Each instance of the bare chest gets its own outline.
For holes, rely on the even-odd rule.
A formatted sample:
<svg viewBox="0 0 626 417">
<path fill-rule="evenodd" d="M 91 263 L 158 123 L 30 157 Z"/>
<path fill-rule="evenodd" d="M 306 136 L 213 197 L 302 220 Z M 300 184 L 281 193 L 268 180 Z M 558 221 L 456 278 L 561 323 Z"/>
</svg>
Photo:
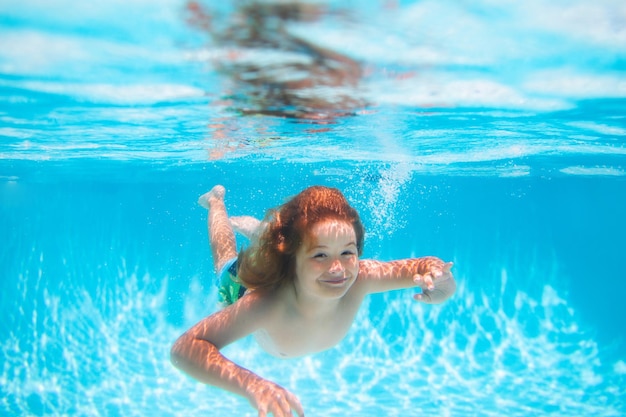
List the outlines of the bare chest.
<svg viewBox="0 0 626 417">
<path fill-rule="evenodd" d="M 294 357 L 319 352 L 333 347 L 343 339 L 349 330 L 358 310 L 358 306 L 348 306 L 327 317 L 320 317 L 313 319 L 307 319 L 295 314 L 284 314 L 279 319 L 275 319 L 271 325 L 259 331 L 255 334 L 256 339 L 260 346 L 269 353 L 278 357 Z"/>
</svg>

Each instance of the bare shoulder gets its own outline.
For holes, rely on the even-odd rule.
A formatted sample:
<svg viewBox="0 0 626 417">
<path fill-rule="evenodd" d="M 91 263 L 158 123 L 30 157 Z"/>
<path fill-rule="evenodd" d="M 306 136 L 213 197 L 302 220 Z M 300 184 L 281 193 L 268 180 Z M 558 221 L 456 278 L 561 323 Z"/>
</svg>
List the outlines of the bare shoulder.
<svg viewBox="0 0 626 417">
<path fill-rule="evenodd" d="M 266 318 L 276 309 L 278 302 L 277 298 L 274 292 L 266 292 L 257 290 L 248 292 L 234 304 L 224 309 L 223 312 L 231 317 L 236 321 L 245 321 L 256 327 L 262 325 Z"/>
<path fill-rule="evenodd" d="M 266 296 L 260 292 L 254 291 L 245 295 L 235 303 L 206 317 L 189 330 L 196 338 L 207 340 L 220 349 L 225 346 L 254 332 L 265 325 L 268 317 L 273 309 L 274 303 L 272 295 Z"/>
</svg>

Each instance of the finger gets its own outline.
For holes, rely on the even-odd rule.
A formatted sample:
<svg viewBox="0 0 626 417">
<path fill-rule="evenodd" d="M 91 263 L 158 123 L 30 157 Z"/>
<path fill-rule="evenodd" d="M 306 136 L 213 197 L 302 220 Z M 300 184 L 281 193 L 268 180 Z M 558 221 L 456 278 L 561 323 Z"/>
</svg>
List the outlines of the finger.
<svg viewBox="0 0 626 417">
<path fill-rule="evenodd" d="M 289 395 L 288 398 L 289 403 L 292 409 L 295 410 L 299 417 L 304 417 L 304 411 L 302 406 L 300 402 L 296 396 L 294 395 Z"/>
<path fill-rule="evenodd" d="M 443 276 L 443 270 L 438 268 L 432 271 L 431 274 L 434 279 L 437 279 Z"/>
<path fill-rule="evenodd" d="M 443 272 L 450 272 L 453 265 L 453 262 L 448 262 L 444 264 L 443 269 L 442 267 Z"/>
<path fill-rule="evenodd" d="M 432 303 L 431 302 L 431 298 L 429 294 L 425 293 L 418 293 L 420 294 L 415 294 L 413 297 L 416 301 L 421 302 L 428 304 Z"/>
<path fill-rule="evenodd" d="M 291 411 L 292 409 L 289 401 L 288 400 L 287 396 L 281 395 L 280 394 L 277 398 L 278 403 L 280 410 L 280 414 L 275 415 L 278 416 L 292 416 L 292 412 Z"/>
<path fill-rule="evenodd" d="M 284 414 L 280 405 L 273 404 L 268 407 L 268 415 L 272 415 L 274 417 L 282 417 L 285 415 Z"/>
<path fill-rule="evenodd" d="M 423 278 L 422 275 L 418 274 L 416 274 L 413 276 L 413 280 L 416 284 L 420 284 L 421 283 Z"/>
<path fill-rule="evenodd" d="M 429 275 L 425 275 L 423 279 L 425 285 L 428 290 L 432 290 L 434 289 L 434 285 L 433 278 L 431 274 L 427 274 Z"/>
</svg>

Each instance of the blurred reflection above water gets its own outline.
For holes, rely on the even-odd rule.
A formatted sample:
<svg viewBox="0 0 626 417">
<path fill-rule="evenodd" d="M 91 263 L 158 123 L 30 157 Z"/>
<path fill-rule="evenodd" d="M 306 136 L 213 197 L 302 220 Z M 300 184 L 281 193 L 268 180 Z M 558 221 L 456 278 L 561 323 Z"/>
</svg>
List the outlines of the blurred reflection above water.
<svg viewBox="0 0 626 417">
<path fill-rule="evenodd" d="M 226 16 L 210 11 L 205 5 L 195 1 L 188 1 L 189 23 L 209 34 L 215 47 L 228 49 L 228 53 L 220 56 L 213 64 L 232 81 L 232 92 L 226 94 L 229 104 L 241 115 L 268 115 L 309 120 L 321 123 L 330 122 L 337 117 L 352 115 L 367 103 L 358 96 L 358 85 L 363 73 L 361 65 L 353 59 L 341 53 L 319 45 L 290 33 L 288 25 L 294 22 L 317 22 L 332 13 L 325 5 L 292 1 L 285 2 L 251 1 L 236 2 L 235 10 Z"/>
</svg>

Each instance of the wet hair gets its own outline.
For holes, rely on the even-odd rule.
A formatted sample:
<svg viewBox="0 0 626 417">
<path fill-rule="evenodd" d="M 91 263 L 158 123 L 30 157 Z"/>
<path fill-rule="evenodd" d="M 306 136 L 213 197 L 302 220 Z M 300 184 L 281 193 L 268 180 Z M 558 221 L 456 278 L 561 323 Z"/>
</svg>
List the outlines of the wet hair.
<svg viewBox="0 0 626 417">
<path fill-rule="evenodd" d="M 248 248 L 240 252 L 238 259 L 238 277 L 246 288 L 272 290 L 291 280 L 295 277 L 295 263 L 296 253 L 302 244 L 312 238 L 311 233 L 312 227 L 321 221 L 330 220 L 344 221 L 352 225 L 355 233 L 358 255 L 362 256 L 364 240 L 364 230 L 357 211 L 350 205 L 339 189 L 320 186 L 312 186 L 304 190 L 284 204 L 267 212 L 265 220 L 267 225 L 257 240 Z"/>
</svg>

